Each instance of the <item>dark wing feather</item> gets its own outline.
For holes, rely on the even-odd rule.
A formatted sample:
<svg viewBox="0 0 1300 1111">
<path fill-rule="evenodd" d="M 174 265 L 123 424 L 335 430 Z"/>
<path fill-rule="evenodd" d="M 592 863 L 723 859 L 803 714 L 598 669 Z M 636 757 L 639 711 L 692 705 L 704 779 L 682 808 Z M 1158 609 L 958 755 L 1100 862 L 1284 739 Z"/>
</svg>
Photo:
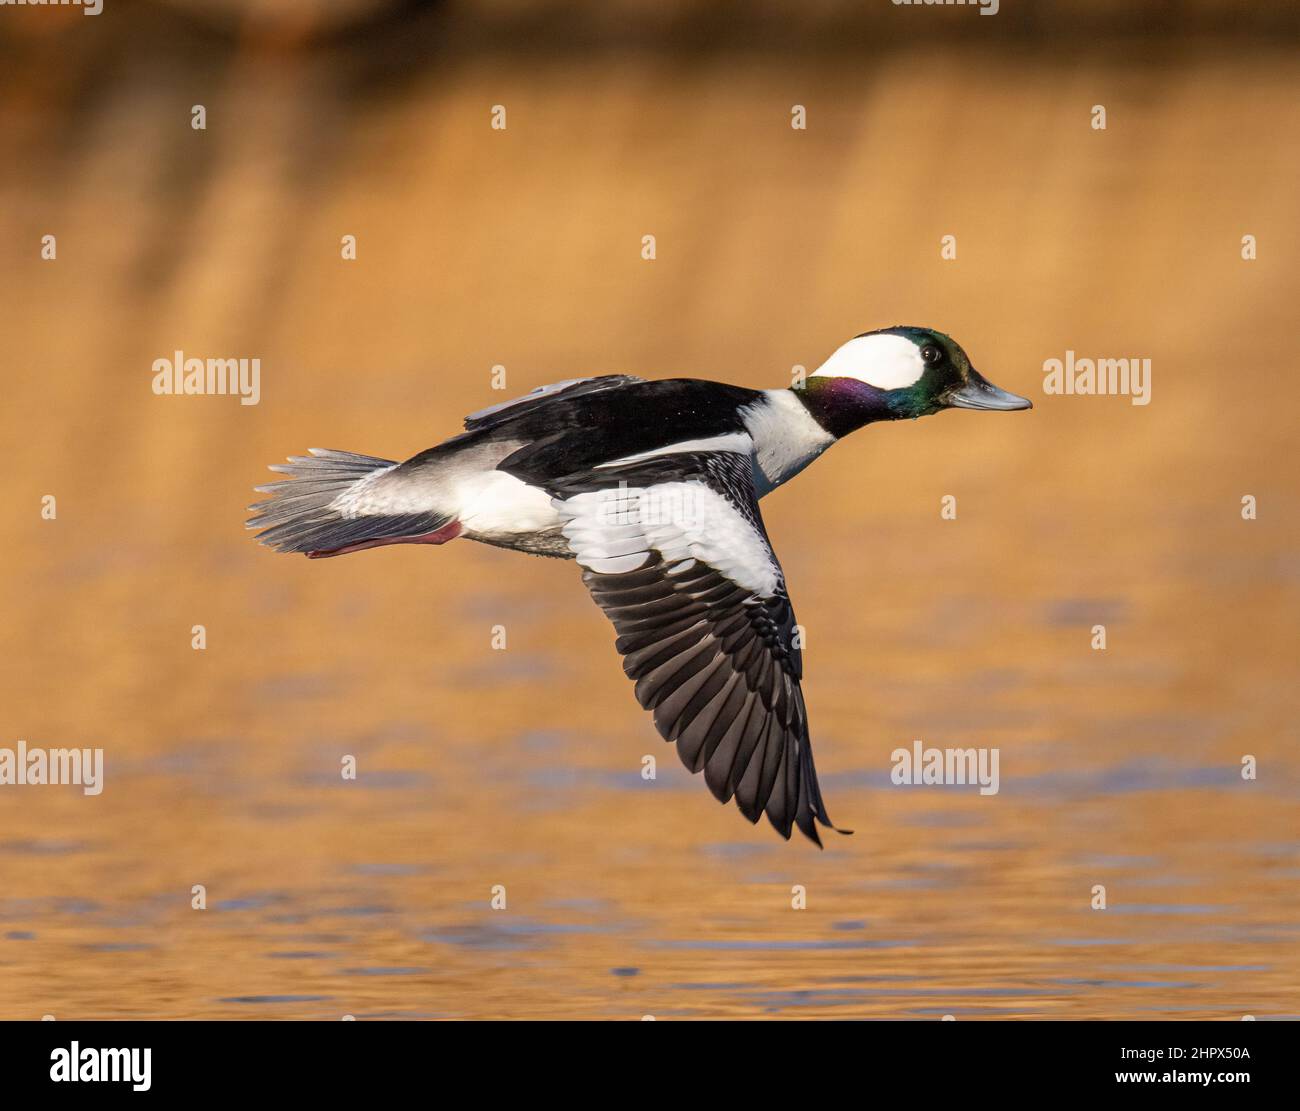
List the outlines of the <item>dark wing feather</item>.
<svg viewBox="0 0 1300 1111">
<path fill-rule="evenodd" d="M 471 432 L 487 428 L 524 417 L 539 407 L 562 399 L 569 400 L 591 394 L 620 388 L 630 384 L 645 382 L 643 378 L 631 375 L 608 375 L 566 380 L 540 387 L 518 398 L 511 399 L 471 414 L 464 419 L 464 427 Z"/>
<path fill-rule="evenodd" d="M 566 478 L 554 484 L 571 523 L 565 528 L 584 571 L 584 581 L 617 630 L 617 645 L 641 706 L 652 712 L 656 727 L 694 774 L 702 771 L 711 792 L 723 803 L 732 800 L 752 823 L 763 814 L 786 839 L 795 827 L 820 846 L 817 823 L 834 829 L 818 788 L 801 688 L 802 656 L 784 580 L 763 528 L 753 490 L 748 456 L 729 452 L 671 453 Z M 707 502 L 698 513 L 648 516 L 649 495 L 669 488 L 675 491 L 699 489 Z M 619 499 L 610 513 L 610 497 Z"/>
</svg>

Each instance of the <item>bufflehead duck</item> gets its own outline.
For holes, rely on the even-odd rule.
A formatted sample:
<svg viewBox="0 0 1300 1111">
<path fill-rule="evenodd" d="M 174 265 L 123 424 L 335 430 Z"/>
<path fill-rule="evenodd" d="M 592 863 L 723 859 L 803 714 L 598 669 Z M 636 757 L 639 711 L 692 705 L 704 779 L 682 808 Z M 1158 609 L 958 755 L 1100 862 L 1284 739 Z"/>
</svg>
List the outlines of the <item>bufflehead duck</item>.
<svg viewBox="0 0 1300 1111">
<path fill-rule="evenodd" d="M 638 699 L 693 774 L 701 771 L 715 798 L 734 801 L 751 823 L 764 814 L 786 840 L 795 826 L 820 846 L 817 823 L 834 830 L 819 791 L 801 688 L 801 647 L 786 584 L 759 513 L 758 500 L 797 474 L 836 441 L 870 422 L 925 416 L 949 408 L 1012 410 L 1031 408 L 1031 401 L 994 387 L 977 372 L 958 343 L 934 329 L 899 326 L 862 334 L 841 346 L 805 381 L 784 389 L 755 390 L 696 379 L 658 380 L 616 375 L 561 381 L 468 416 L 462 433 L 403 462 L 321 448 L 270 469 L 291 478 L 256 488 L 271 497 L 250 507 L 261 544 L 319 559 L 389 544 L 441 544 L 460 537 L 533 554 L 576 559 L 592 597 L 614 624 L 619 652 Z"/>
</svg>

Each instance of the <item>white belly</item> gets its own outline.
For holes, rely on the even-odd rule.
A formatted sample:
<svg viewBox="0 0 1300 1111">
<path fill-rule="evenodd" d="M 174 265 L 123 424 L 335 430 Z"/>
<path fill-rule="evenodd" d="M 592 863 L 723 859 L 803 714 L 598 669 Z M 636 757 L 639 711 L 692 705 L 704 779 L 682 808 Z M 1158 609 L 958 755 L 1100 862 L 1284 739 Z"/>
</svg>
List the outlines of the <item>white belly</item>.
<svg viewBox="0 0 1300 1111">
<path fill-rule="evenodd" d="M 469 535 L 490 539 L 504 539 L 557 529 L 564 522 L 553 506 L 551 496 L 546 492 L 502 471 L 492 470 L 464 477 L 455 484 L 453 495 L 459 506 L 455 515 Z"/>
</svg>

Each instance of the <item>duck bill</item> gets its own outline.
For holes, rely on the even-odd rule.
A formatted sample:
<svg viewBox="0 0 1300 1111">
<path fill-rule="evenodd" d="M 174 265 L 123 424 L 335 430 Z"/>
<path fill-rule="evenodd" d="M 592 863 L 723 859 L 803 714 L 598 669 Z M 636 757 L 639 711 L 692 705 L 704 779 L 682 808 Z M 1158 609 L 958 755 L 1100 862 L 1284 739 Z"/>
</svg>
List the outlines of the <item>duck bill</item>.
<svg viewBox="0 0 1300 1111">
<path fill-rule="evenodd" d="M 1032 409 L 1032 402 L 1028 399 L 1006 391 L 992 384 L 971 368 L 966 385 L 948 395 L 947 406 L 978 410 L 1008 411 Z"/>
</svg>

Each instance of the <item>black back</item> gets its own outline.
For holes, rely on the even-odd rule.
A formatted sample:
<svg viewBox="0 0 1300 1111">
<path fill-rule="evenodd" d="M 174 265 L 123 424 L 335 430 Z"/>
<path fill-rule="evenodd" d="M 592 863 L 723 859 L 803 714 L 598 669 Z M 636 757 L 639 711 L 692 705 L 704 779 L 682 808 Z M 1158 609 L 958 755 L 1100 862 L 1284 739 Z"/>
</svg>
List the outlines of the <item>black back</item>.
<svg viewBox="0 0 1300 1111">
<path fill-rule="evenodd" d="M 529 483 L 545 486 L 553 478 L 585 471 L 613 459 L 649 451 L 678 442 L 705 438 L 744 430 L 740 409 L 761 399 L 761 392 L 693 378 L 632 382 L 615 389 L 587 391 L 572 395 L 566 392 L 528 404 L 512 417 L 508 409 L 500 414 L 503 418 L 484 432 L 494 438 L 525 441 L 497 467 Z"/>
</svg>

